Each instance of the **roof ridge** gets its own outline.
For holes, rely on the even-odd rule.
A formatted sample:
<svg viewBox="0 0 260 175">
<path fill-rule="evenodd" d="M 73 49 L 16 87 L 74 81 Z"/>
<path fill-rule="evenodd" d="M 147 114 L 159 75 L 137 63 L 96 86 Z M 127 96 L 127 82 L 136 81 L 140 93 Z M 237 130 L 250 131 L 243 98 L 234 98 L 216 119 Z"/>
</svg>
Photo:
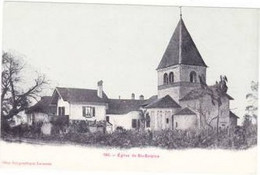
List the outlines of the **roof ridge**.
<svg viewBox="0 0 260 175">
<path fill-rule="evenodd" d="M 147 99 L 142 100 L 140 99 L 117 99 L 109 98 L 109 100 L 119 100 L 132 101 L 146 101 Z"/>
<path fill-rule="evenodd" d="M 55 87 L 57 88 L 70 89 L 83 90 L 93 90 L 97 91 L 97 89 L 93 89 L 85 88 L 81 88 L 67 87 Z"/>
</svg>

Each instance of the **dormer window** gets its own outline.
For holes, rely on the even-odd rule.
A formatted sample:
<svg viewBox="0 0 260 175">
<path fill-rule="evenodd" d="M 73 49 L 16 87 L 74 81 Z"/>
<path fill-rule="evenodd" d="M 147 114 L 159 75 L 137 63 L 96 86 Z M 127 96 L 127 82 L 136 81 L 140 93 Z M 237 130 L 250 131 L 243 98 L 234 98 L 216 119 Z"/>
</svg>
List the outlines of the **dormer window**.
<svg viewBox="0 0 260 175">
<path fill-rule="evenodd" d="M 168 84 L 168 76 L 166 72 L 164 75 L 164 79 L 162 80 L 164 80 L 164 84 Z"/>
<path fill-rule="evenodd" d="M 196 76 L 196 72 L 192 71 L 190 74 L 190 82 L 195 83 L 197 82 Z"/>
</svg>

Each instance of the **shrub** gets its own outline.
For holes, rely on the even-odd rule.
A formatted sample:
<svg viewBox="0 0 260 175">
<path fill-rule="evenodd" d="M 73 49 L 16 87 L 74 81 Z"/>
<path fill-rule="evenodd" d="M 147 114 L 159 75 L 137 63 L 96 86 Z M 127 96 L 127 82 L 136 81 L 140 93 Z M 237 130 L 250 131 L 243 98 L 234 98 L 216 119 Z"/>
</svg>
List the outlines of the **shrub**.
<svg viewBox="0 0 260 175">
<path fill-rule="evenodd" d="M 74 124 L 72 122 L 70 125 L 70 132 L 61 134 L 54 134 L 49 136 L 45 136 L 41 135 L 39 130 L 39 126 L 35 126 L 26 130 L 22 136 L 24 138 L 34 138 L 36 141 L 41 140 L 47 142 L 71 143 L 84 145 L 101 147 L 105 146 L 112 147 L 124 148 L 141 147 L 158 147 L 166 149 L 177 149 L 200 148 L 210 148 L 233 149 L 245 149 L 250 147 L 256 145 L 257 141 L 256 135 L 257 131 L 257 127 L 255 126 L 250 129 L 246 131 L 243 127 L 237 127 L 231 130 L 220 130 L 218 134 L 215 130 L 201 130 L 196 132 L 188 131 L 173 130 L 151 131 L 140 131 L 132 130 L 118 129 L 112 133 L 94 132 L 96 133 L 87 132 L 83 132 L 86 125 L 81 123 Z M 79 132 L 72 132 L 71 127 L 75 127 Z"/>
</svg>

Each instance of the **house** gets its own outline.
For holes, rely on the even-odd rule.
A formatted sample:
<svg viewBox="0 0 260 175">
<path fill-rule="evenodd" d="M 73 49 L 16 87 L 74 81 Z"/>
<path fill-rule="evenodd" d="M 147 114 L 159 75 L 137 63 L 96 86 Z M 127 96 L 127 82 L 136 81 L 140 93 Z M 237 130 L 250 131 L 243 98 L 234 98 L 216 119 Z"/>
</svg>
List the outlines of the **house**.
<svg viewBox="0 0 260 175">
<path fill-rule="evenodd" d="M 101 122 L 109 131 L 113 131 L 118 128 L 131 129 L 139 129 L 143 126 L 146 130 L 150 130 L 154 131 L 167 129 L 174 130 L 197 130 L 207 128 L 215 128 L 226 129 L 236 126 L 238 117 L 234 113 L 230 111 L 230 101 L 234 99 L 225 92 L 221 92 L 221 97 L 219 97 L 219 83 L 208 87 L 206 84 L 207 66 L 197 48 L 181 17 L 157 68 L 158 84 L 158 94 L 146 99 L 141 95 L 137 100 L 133 93 L 131 99 L 110 99 L 103 90 L 103 81 L 97 82 L 97 89 L 85 89 L 58 87 L 55 89 L 48 105 L 51 109 L 54 115 L 61 116 L 68 116 L 70 123 L 77 123 L 83 121 L 94 124 Z M 32 107 L 30 114 L 35 116 L 36 119 L 38 115 L 48 118 L 50 111 L 45 111 L 40 108 L 38 109 L 36 103 L 36 107 Z M 221 83 L 225 83 L 225 79 L 221 79 Z"/>
<path fill-rule="evenodd" d="M 26 110 L 27 118 L 27 122 L 29 125 L 33 125 L 35 123 L 45 122 L 49 122 L 51 120 L 51 116 L 52 116 L 56 114 L 56 105 L 52 105 L 51 102 L 52 97 L 50 96 L 43 96 L 37 103 L 28 109 Z"/>
<path fill-rule="evenodd" d="M 106 120 L 112 124 L 114 130 L 118 127 L 122 127 L 125 129 L 136 129 L 140 128 L 140 107 L 145 101 L 141 95 L 141 98 L 137 99 L 134 98 L 134 94 L 132 94 L 132 98 L 130 99 L 109 99 L 108 104 L 108 108 L 106 112 Z"/>
</svg>

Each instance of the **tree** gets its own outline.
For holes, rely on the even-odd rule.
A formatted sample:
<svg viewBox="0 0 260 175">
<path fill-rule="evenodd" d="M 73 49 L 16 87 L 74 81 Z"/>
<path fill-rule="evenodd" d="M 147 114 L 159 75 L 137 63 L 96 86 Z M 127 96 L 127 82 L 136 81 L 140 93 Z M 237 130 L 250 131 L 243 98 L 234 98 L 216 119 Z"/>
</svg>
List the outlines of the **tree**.
<svg viewBox="0 0 260 175">
<path fill-rule="evenodd" d="M 1 98 L 1 129 L 3 130 L 7 125 L 7 120 L 10 119 L 22 111 L 26 110 L 32 102 L 32 101 L 37 99 L 44 88 L 48 83 L 44 75 L 38 74 L 36 78 L 34 79 L 33 83 L 30 87 L 26 87 L 30 82 L 23 83 L 23 73 L 25 66 L 21 59 L 16 58 L 10 53 L 4 52 L 2 55 L 2 67 L 1 90 L 2 91 Z"/>
<path fill-rule="evenodd" d="M 244 117 L 244 119 L 245 123 L 249 122 L 253 122 L 253 123 L 257 124 L 257 119 L 258 103 L 258 82 L 256 82 L 252 81 L 251 84 L 251 92 L 246 95 L 246 97 L 248 104 L 246 107 L 246 113 Z"/>
<path fill-rule="evenodd" d="M 139 111 L 140 121 L 141 123 L 140 124 L 141 126 L 140 127 L 143 132 L 145 129 L 146 122 L 146 118 L 147 110 L 145 109 L 140 109 Z"/>
<path fill-rule="evenodd" d="M 200 112 L 204 118 L 206 125 L 210 127 L 210 128 L 214 128 L 211 126 L 211 122 L 215 119 L 217 119 L 217 136 L 219 132 L 219 119 L 220 115 L 219 113 L 220 107 L 222 104 L 221 98 L 226 94 L 228 89 L 227 85 L 226 85 L 228 80 L 226 76 L 224 75 L 225 76 L 220 76 L 220 82 L 216 81 L 216 84 L 213 86 L 216 88 L 216 92 L 215 92 L 207 85 L 204 77 L 200 76 L 199 77 L 200 82 L 202 90 L 203 89 L 205 93 L 205 94 L 209 95 L 211 99 L 212 104 L 218 106 L 218 115 L 215 117 L 214 117 L 208 121 L 207 122 L 206 115 L 203 115 L 203 111 L 201 109 Z"/>
</svg>

